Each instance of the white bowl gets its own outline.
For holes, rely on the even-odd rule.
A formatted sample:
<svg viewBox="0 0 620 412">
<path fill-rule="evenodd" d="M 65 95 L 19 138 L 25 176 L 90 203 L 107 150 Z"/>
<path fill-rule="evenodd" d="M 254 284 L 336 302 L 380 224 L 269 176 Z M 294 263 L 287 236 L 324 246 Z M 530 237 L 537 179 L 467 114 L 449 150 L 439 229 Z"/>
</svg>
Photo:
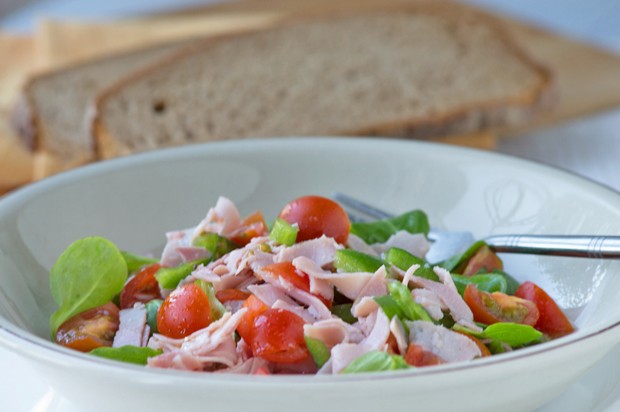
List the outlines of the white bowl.
<svg viewBox="0 0 620 412">
<path fill-rule="evenodd" d="M 56 308 L 49 293 L 48 272 L 58 255 L 75 239 L 93 235 L 105 236 L 126 250 L 137 252 L 157 250 L 164 244 L 164 232 L 197 224 L 220 194 L 233 199 L 245 214 L 258 208 L 272 218 L 287 201 L 304 194 L 328 195 L 339 190 L 395 213 L 417 208 L 425 210 L 434 226 L 457 230 L 471 230 L 476 236 L 505 233 L 620 234 L 620 195 L 589 181 L 549 167 L 496 154 L 434 144 L 378 139 L 328 138 L 305 138 L 225 142 L 160 151 L 97 164 L 47 179 L 0 200 L 0 343 L 32 361 L 57 392 L 88 410 L 180 410 L 271 411 L 406 411 L 530 411 L 555 397 L 620 342 L 620 265 L 618 261 L 503 255 L 507 271 L 521 281 L 533 280 L 548 291 L 567 312 L 579 330 L 572 335 L 538 346 L 477 361 L 401 372 L 349 376 L 234 376 L 154 370 L 95 358 L 59 347 L 49 341 L 48 318 Z"/>
</svg>

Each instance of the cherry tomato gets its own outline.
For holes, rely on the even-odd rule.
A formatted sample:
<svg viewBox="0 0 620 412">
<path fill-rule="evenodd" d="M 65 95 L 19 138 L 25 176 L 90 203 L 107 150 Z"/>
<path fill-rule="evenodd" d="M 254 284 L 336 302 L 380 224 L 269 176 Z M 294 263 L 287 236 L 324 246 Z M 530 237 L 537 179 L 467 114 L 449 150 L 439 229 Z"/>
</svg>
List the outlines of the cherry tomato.
<svg viewBox="0 0 620 412">
<path fill-rule="evenodd" d="M 534 302 L 539 311 L 540 316 L 535 325 L 536 329 L 554 338 L 563 336 L 572 333 L 574 329 L 569 320 L 556 303 L 542 288 L 531 282 L 525 282 L 516 291 L 515 296 Z"/>
<path fill-rule="evenodd" d="M 154 299 L 160 299 L 162 298 L 159 284 L 154 276 L 161 266 L 158 264 L 152 264 L 141 269 L 124 287 L 120 295 L 120 308 L 124 309 L 133 307 L 134 303 L 139 302 L 146 303 Z"/>
<path fill-rule="evenodd" d="M 230 240 L 240 246 L 245 246 L 255 237 L 266 235 L 268 232 L 268 228 L 264 218 L 260 211 L 256 211 L 244 219 L 241 223 L 241 228 L 230 236 Z"/>
<path fill-rule="evenodd" d="M 174 290 L 164 301 L 158 311 L 157 316 L 157 326 L 160 333 L 171 338 L 183 338 L 200 329 L 207 327 L 211 322 L 211 308 L 209 300 L 205 292 L 196 284 L 190 283 Z"/>
<path fill-rule="evenodd" d="M 87 310 L 67 320 L 59 327 L 55 337 L 56 342 L 63 346 L 83 352 L 88 352 L 99 347 L 112 345 L 114 337 L 119 326 L 119 309 L 114 303 L 110 302 L 107 304 Z"/>
<path fill-rule="evenodd" d="M 250 295 L 244 303 L 243 308 L 247 309 L 246 313 L 242 317 L 237 327 L 237 331 L 246 343 L 250 344 L 253 337 L 253 326 L 255 318 L 269 309 L 270 308 L 254 295 Z"/>
<path fill-rule="evenodd" d="M 421 367 L 437 365 L 443 364 L 444 362 L 440 357 L 418 345 L 410 343 L 404 356 L 405 362 L 410 365 L 416 367 Z"/>
<path fill-rule="evenodd" d="M 464 293 L 464 299 L 474 314 L 474 320 L 488 325 L 499 322 L 510 322 L 530 325 L 534 327 L 539 317 L 539 311 L 534 303 L 524 299 L 514 296 L 510 296 L 500 292 L 486 293 L 488 292 L 480 291 L 472 284 L 468 284 Z"/>
<path fill-rule="evenodd" d="M 217 291 L 215 295 L 218 300 L 222 303 L 230 301 L 245 301 L 250 295 L 249 293 L 236 289 L 222 289 L 224 290 Z"/>
<path fill-rule="evenodd" d="M 274 275 L 282 278 L 293 285 L 296 288 L 304 291 L 310 293 L 310 280 L 308 275 L 296 269 L 294 265 L 290 261 L 286 261 L 265 266 L 262 270 L 266 271 Z M 328 308 L 331 308 L 332 302 L 320 295 L 316 294 L 314 295 L 321 300 Z"/>
<path fill-rule="evenodd" d="M 503 270 L 503 264 L 499 257 L 487 246 L 485 245 L 480 247 L 473 257 L 469 259 L 469 260 L 462 271 L 456 271 L 466 276 L 472 276 L 481 271 L 487 272 L 491 272 L 494 270 Z"/>
<path fill-rule="evenodd" d="M 334 238 L 339 243 L 344 244 L 347 240 L 350 228 L 350 221 L 344 209 L 337 203 L 329 199 L 318 196 L 304 196 L 293 201 L 287 204 L 280 213 L 279 217 L 292 224 L 296 223 L 299 227 L 299 231 L 297 237 L 297 241 L 299 242 L 320 237 L 323 235 Z"/>
<path fill-rule="evenodd" d="M 291 312 L 283 309 L 268 309 L 254 319 L 252 337 L 250 344 L 253 355 L 272 362 L 289 364 L 299 362 L 309 357 L 309 352 L 306 346 L 303 329 L 304 322 L 302 318 Z"/>
</svg>

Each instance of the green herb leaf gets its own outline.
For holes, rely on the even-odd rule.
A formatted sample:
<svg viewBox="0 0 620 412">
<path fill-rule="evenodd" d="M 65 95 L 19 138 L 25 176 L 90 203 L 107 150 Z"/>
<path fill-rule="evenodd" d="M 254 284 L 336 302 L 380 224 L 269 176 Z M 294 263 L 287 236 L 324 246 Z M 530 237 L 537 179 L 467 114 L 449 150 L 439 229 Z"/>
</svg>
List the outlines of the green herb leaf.
<svg viewBox="0 0 620 412">
<path fill-rule="evenodd" d="M 373 299 L 381 308 L 386 315 L 390 320 L 395 316 L 401 319 L 405 319 L 405 315 L 403 310 L 393 297 L 389 295 L 384 295 L 382 296 L 375 296 Z"/>
<path fill-rule="evenodd" d="M 50 321 L 50 328 L 53 336 L 60 325 L 70 318 L 84 311 L 104 304 L 112 300 L 121 291 L 128 276 L 127 265 L 121 253 L 113 243 L 101 237 L 89 237 L 77 241 L 70 245 L 60 256 L 52 268 L 50 275 L 50 287 L 52 296 L 60 308 L 52 314 Z"/>
<path fill-rule="evenodd" d="M 340 271 L 349 273 L 356 272 L 369 272 L 373 273 L 381 267 L 384 263 L 383 261 L 373 256 L 351 249 L 341 249 L 336 251 L 334 262 L 334 266 Z"/>
<path fill-rule="evenodd" d="M 385 352 L 379 351 L 371 351 L 356 359 L 349 364 L 342 372 L 343 374 L 369 372 L 386 371 L 403 369 L 407 369 L 411 367 L 405 362 L 404 357 L 397 355 L 391 355 Z"/>
<path fill-rule="evenodd" d="M 304 338 L 308 349 L 314 361 L 318 368 L 320 368 L 328 361 L 331 355 L 330 351 L 323 341 L 313 338 L 305 336 Z"/>
<path fill-rule="evenodd" d="M 508 283 L 505 277 L 499 274 L 488 273 L 490 274 L 482 274 L 471 276 L 466 276 L 455 274 L 451 274 L 459 294 L 463 295 L 468 284 L 474 284 L 478 290 L 484 291 L 489 293 L 498 292 L 506 293 L 508 288 Z"/>
<path fill-rule="evenodd" d="M 158 333 L 157 320 L 156 321 L 158 311 L 164 300 L 158 299 L 153 299 L 145 304 L 147 315 L 147 322 L 150 328 L 151 333 Z"/>
<path fill-rule="evenodd" d="M 286 221 L 280 218 L 277 218 L 270 233 L 270 239 L 277 243 L 287 246 L 292 246 L 295 242 L 300 228 L 296 225 L 292 225 Z"/>
<path fill-rule="evenodd" d="M 133 273 L 139 270 L 143 267 L 149 265 L 159 262 L 159 259 L 146 257 L 130 253 L 131 252 L 121 251 L 122 255 L 125 260 L 127 267 L 129 273 Z"/>
<path fill-rule="evenodd" d="M 473 257 L 480 247 L 481 247 L 487 244 L 483 241 L 478 241 L 473 244 L 464 252 L 462 254 L 456 255 L 439 264 L 442 267 L 451 272 L 460 265 L 468 261 Z"/>
<path fill-rule="evenodd" d="M 372 222 L 360 222 L 352 223 L 350 233 L 362 238 L 367 244 L 382 243 L 386 242 L 391 236 L 399 231 L 404 230 L 414 234 L 419 233 L 427 235 L 430 229 L 428 219 L 426 214 L 420 210 L 414 210 L 393 218 L 380 220 Z"/>
<path fill-rule="evenodd" d="M 116 348 L 108 347 L 103 347 L 97 348 L 89 352 L 92 355 L 113 360 L 142 365 L 146 365 L 148 358 L 156 356 L 164 352 L 147 347 L 139 347 L 128 345 Z"/>
<path fill-rule="evenodd" d="M 358 320 L 352 315 L 351 311 L 352 307 L 352 303 L 344 303 L 346 304 L 333 305 L 331 308 L 331 313 L 340 318 L 347 323 L 352 324 Z"/>
</svg>

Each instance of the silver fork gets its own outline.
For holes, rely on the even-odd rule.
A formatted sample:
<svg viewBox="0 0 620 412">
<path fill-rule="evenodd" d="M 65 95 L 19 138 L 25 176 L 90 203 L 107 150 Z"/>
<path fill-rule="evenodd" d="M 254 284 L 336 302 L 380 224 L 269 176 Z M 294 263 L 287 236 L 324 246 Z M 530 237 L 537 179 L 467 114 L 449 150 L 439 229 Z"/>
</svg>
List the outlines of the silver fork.
<svg viewBox="0 0 620 412">
<path fill-rule="evenodd" d="M 503 253 L 539 254 L 544 255 L 606 259 L 620 258 L 620 236 L 578 235 L 529 235 L 510 234 L 490 236 L 480 239 L 486 242 L 493 251 Z M 428 237 L 432 245 L 426 257 L 427 261 L 432 264 L 440 262 L 466 250 L 475 240 L 471 232 L 453 232 L 431 228 Z M 332 197 L 346 207 L 376 219 L 390 218 L 394 216 L 342 193 L 335 193 Z M 353 220 L 365 220 L 353 214 Z"/>
</svg>

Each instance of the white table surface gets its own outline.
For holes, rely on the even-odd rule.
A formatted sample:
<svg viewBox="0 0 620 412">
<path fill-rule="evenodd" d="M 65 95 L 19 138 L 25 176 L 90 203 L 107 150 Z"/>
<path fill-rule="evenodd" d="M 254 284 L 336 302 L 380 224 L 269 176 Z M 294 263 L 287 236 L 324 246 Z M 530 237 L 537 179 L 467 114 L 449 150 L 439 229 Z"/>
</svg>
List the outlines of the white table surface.
<svg viewBox="0 0 620 412">
<path fill-rule="evenodd" d="M 597 181 L 620 191 L 620 108 L 515 138 L 500 140 L 498 152 L 528 158 L 563 168 Z M 519 0 L 467 0 L 468 2 L 510 15 L 588 42 L 620 54 L 620 0 Z M 191 6 L 208 2 L 196 0 L 118 0 L 96 1 L 72 0 L 45 0 L 30 2 L 19 0 L 0 0 L 0 11 L 15 10 L 0 17 L 0 29 L 18 32 L 31 31 L 37 17 L 44 15 L 60 18 L 74 18 L 86 20 L 101 20 L 161 11 L 184 6 Z M 0 349 L 0 411 L 63 412 L 76 411 L 75 407 L 53 393 L 45 382 L 38 377 L 30 365 L 12 353 Z M 620 345 L 580 380 L 573 385 L 559 398 L 537 412 L 620 412 Z"/>
</svg>

